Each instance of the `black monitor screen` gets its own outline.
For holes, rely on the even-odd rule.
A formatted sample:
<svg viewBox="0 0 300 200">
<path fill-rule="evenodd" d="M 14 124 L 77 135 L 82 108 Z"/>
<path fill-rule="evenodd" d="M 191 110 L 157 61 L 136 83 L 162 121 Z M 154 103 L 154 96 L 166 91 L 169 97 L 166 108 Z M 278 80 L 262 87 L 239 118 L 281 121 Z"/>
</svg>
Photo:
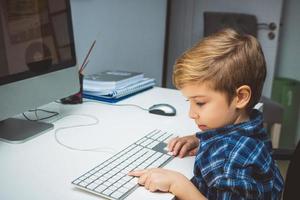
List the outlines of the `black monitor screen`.
<svg viewBox="0 0 300 200">
<path fill-rule="evenodd" d="M 70 8 L 70 4 L 68 0 L 0 0 L 0 85 L 28 78 L 38 75 L 51 72 L 72 66 L 76 63 L 75 56 L 74 43 L 71 20 Z"/>
</svg>

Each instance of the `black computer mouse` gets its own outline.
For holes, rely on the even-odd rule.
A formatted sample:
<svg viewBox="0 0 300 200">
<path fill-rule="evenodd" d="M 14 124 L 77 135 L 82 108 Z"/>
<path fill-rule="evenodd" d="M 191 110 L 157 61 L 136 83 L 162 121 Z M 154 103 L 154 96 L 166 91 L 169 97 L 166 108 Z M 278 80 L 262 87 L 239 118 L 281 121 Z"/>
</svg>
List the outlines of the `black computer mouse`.
<svg viewBox="0 0 300 200">
<path fill-rule="evenodd" d="M 149 113 L 160 115 L 167 116 L 175 116 L 176 114 L 176 110 L 172 105 L 161 103 L 163 104 L 156 104 L 152 106 L 148 109 Z"/>
</svg>

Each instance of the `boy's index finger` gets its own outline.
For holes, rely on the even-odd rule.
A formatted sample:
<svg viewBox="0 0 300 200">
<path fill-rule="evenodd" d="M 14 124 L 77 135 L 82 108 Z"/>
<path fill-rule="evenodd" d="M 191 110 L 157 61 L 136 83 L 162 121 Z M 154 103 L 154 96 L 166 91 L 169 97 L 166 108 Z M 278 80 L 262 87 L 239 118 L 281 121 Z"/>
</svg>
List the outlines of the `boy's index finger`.
<svg viewBox="0 0 300 200">
<path fill-rule="evenodd" d="M 146 170 L 135 170 L 137 171 L 132 171 L 127 174 L 130 176 L 139 177 L 146 173 L 148 171 Z"/>
<path fill-rule="evenodd" d="M 178 136 L 175 137 L 170 139 L 170 140 L 167 145 L 169 151 L 172 151 L 178 138 Z"/>
</svg>

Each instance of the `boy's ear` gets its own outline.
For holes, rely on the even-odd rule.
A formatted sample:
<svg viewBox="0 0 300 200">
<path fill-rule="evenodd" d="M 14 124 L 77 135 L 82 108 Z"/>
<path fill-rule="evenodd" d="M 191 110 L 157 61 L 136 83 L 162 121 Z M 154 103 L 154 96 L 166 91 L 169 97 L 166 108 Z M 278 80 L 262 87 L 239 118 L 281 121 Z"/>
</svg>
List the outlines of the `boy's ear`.
<svg viewBox="0 0 300 200">
<path fill-rule="evenodd" d="M 251 88 L 247 85 L 243 85 L 239 87 L 236 91 L 236 108 L 241 109 L 245 108 L 249 102 L 251 97 Z"/>
</svg>

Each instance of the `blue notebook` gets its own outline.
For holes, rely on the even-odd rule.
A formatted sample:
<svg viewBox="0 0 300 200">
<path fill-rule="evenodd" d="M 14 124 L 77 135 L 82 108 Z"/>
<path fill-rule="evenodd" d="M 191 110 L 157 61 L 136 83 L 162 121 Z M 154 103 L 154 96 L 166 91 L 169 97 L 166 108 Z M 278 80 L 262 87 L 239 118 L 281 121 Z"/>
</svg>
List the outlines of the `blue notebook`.
<svg viewBox="0 0 300 200">
<path fill-rule="evenodd" d="M 153 79 L 148 78 L 144 78 L 142 81 L 132 84 L 126 87 L 113 90 L 109 91 L 110 92 L 106 91 L 103 94 L 103 91 L 96 92 L 86 91 L 84 89 L 83 93 L 83 97 L 86 98 L 91 99 L 108 102 L 114 103 L 134 95 L 140 92 L 147 90 L 151 88 L 155 85 L 155 80 Z"/>
</svg>

